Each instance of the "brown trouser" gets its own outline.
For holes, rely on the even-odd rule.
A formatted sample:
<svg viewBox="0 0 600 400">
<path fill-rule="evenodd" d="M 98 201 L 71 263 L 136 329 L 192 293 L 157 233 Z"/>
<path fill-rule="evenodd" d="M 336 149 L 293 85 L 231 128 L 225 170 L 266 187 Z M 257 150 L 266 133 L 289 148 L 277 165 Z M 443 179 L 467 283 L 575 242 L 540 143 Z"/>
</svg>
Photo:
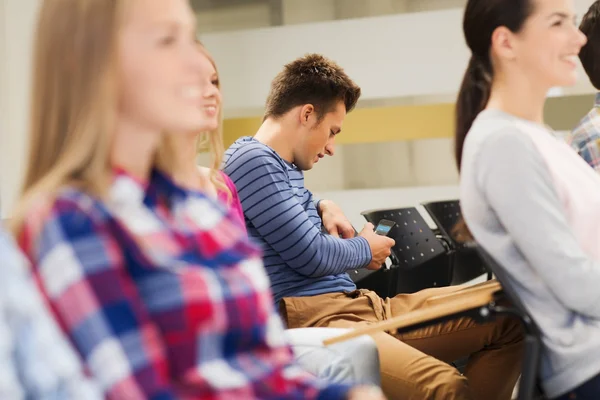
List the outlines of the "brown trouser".
<svg viewBox="0 0 600 400">
<path fill-rule="evenodd" d="M 389 399 L 454 399 L 509 400 L 519 375 L 522 352 L 522 331 L 518 320 L 510 318 L 499 318 L 490 323 L 478 324 L 469 318 L 462 318 L 398 335 L 380 333 L 372 335 L 377 345 L 381 364 L 382 388 Z M 456 290 L 461 287 L 453 287 L 426 289 L 414 294 L 402 294 L 384 300 L 372 291 L 358 290 L 348 293 L 331 293 L 317 296 L 285 298 L 281 301 L 281 313 L 289 328 L 310 327 L 355 327 L 360 324 L 370 324 L 425 307 L 428 298 Z M 469 360 L 464 376 L 448 363 L 468 356 Z"/>
</svg>

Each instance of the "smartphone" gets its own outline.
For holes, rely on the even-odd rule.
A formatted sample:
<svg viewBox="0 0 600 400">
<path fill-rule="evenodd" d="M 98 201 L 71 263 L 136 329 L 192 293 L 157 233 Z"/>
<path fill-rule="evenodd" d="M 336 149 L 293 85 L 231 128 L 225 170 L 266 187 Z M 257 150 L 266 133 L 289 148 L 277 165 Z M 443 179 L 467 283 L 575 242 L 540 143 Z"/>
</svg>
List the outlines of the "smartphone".
<svg viewBox="0 0 600 400">
<path fill-rule="evenodd" d="M 396 223 L 392 221 L 384 219 L 381 219 L 375 229 L 375 233 L 379 235 L 386 236 L 390 233 L 391 229 L 396 225 Z"/>
</svg>

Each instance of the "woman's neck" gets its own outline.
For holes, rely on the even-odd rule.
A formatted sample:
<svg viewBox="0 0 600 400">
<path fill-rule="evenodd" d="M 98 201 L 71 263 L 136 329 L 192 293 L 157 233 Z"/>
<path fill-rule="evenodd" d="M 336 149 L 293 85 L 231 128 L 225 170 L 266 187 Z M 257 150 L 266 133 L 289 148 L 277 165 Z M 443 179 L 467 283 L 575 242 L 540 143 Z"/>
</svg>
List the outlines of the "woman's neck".
<svg viewBox="0 0 600 400">
<path fill-rule="evenodd" d="M 536 87 L 533 80 L 523 79 L 526 77 L 521 77 L 509 79 L 505 77 L 499 77 L 494 79 L 489 100 L 485 109 L 497 109 L 520 118 L 534 122 L 539 124 L 543 124 L 543 114 L 545 101 L 547 96 L 548 88 L 544 87 Z"/>
<path fill-rule="evenodd" d="M 121 120 L 117 122 L 117 127 L 111 151 L 111 165 L 121 169 L 130 174 L 135 178 L 146 182 L 149 178 L 155 153 L 161 138 L 161 132 L 142 128 L 141 126 L 126 120 Z"/>
<path fill-rule="evenodd" d="M 172 178 L 177 184 L 186 188 L 204 192 L 210 195 L 216 195 L 216 189 L 210 179 L 210 170 L 206 169 L 206 171 L 200 169 L 196 162 L 197 152 L 197 148 L 198 134 L 192 136 L 180 135 L 170 138 L 170 142 L 173 152 L 177 157 L 172 161 L 176 164 L 171 166 Z"/>
</svg>

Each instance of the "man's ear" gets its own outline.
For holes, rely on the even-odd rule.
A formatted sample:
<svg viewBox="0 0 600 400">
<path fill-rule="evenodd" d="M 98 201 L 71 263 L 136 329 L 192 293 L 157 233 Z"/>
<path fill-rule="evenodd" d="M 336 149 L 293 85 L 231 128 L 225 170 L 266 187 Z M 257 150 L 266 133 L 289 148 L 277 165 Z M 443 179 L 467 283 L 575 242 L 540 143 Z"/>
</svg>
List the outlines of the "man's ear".
<svg viewBox="0 0 600 400">
<path fill-rule="evenodd" d="M 309 125 L 311 120 L 312 119 L 316 117 L 315 113 L 315 109 L 313 105 L 311 104 L 307 104 L 303 106 L 302 106 L 300 110 L 300 124 L 303 125 Z"/>
</svg>

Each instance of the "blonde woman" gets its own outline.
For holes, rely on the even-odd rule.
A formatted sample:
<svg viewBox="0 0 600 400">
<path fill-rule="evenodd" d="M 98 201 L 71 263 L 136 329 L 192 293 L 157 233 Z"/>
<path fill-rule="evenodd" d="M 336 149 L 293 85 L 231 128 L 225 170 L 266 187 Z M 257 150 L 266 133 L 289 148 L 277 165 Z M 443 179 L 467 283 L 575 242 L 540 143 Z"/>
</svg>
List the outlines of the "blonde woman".
<svg viewBox="0 0 600 400">
<path fill-rule="evenodd" d="M 202 76 L 202 58 L 194 38 L 196 29 L 194 16 L 186 0 L 55 0 L 42 2 L 36 34 L 30 141 L 30 158 L 22 198 L 13 219 L 19 245 L 30 260 L 35 276 L 58 322 L 108 399 L 343 398 L 350 392 L 354 398 L 381 398 L 346 386 L 320 384 L 292 364 L 291 350 L 282 342 L 282 329 L 274 311 L 258 250 L 250 242 L 234 217 L 218 206 L 210 196 L 182 190 L 152 166 L 164 132 L 206 131 L 208 117 L 199 110 L 198 103 L 208 89 Z"/>
<path fill-rule="evenodd" d="M 222 133 L 222 98 L 220 88 L 220 81 L 215 61 L 202 45 L 198 44 L 202 56 L 203 69 L 208 72 L 205 76 L 208 89 L 199 101 L 198 106 L 209 122 L 203 132 L 192 132 L 187 134 L 169 135 L 164 137 L 158 153 L 158 164 L 160 169 L 168 173 L 176 183 L 188 189 L 202 192 L 215 199 L 228 208 L 239 221 L 241 226 L 245 229 L 243 213 L 235 186 L 229 177 L 220 170 L 224 151 Z M 197 166 L 196 159 L 199 151 L 210 152 L 210 167 Z"/>
</svg>

